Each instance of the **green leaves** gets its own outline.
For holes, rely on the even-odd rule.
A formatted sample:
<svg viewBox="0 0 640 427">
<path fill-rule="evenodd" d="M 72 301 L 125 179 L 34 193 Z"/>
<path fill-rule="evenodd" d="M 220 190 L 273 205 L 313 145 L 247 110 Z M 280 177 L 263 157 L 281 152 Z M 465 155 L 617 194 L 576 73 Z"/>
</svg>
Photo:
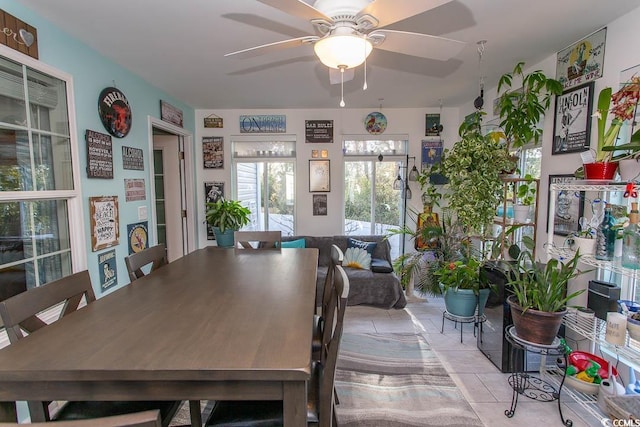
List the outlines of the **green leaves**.
<svg viewBox="0 0 640 427">
<path fill-rule="evenodd" d="M 213 227 L 218 227 L 222 233 L 228 228 L 234 230 L 238 230 L 249 223 L 249 216 L 251 213 L 249 209 L 241 205 L 239 201 L 221 199 L 216 202 L 211 203 L 207 203 L 206 220 L 209 225 Z"/>
</svg>

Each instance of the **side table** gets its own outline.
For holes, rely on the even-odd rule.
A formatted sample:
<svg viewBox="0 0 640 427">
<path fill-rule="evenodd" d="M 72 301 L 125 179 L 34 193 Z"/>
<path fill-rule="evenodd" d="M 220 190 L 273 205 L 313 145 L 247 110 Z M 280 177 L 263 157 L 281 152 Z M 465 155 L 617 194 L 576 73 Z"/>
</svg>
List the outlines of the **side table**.
<svg viewBox="0 0 640 427">
<path fill-rule="evenodd" d="M 460 324 L 460 335 L 461 343 L 463 343 L 463 324 L 468 323 L 474 323 L 474 338 L 476 335 L 476 328 L 482 328 L 482 324 L 487 320 L 486 316 L 484 314 L 465 317 L 455 315 L 450 313 L 446 310 L 443 311 L 441 333 L 445 332 L 444 331 L 444 324 L 445 318 L 454 322 L 456 329 L 459 322 Z"/>
<path fill-rule="evenodd" d="M 509 418 L 514 416 L 520 394 L 537 401 L 549 402 L 557 400 L 560 417 L 563 424 L 568 427 L 573 425 L 572 420 L 564 418 L 561 405 L 560 398 L 561 391 L 565 381 L 566 370 L 565 370 L 558 390 L 551 384 L 538 377 L 531 375 L 526 372 L 516 372 L 515 359 L 515 355 L 511 356 L 511 372 L 515 372 L 508 378 L 509 384 L 513 389 L 512 397 L 511 408 L 505 411 L 505 415 Z M 534 352 L 542 355 L 541 368 L 545 362 L 545 356 L 562 356 L 564 359 L 564 366 L 567 366 L 567 356 L 564 350 L 564 345 L 560 342 L 560 337 L 556 337 L 551 345 L 546 345 L 534 343 L 522 339 L 517 336 L 514 325 L 509 325 L 506 330 L 505 337 L 512 345 L 512 352 L 519 350 Z"/>
</svg>

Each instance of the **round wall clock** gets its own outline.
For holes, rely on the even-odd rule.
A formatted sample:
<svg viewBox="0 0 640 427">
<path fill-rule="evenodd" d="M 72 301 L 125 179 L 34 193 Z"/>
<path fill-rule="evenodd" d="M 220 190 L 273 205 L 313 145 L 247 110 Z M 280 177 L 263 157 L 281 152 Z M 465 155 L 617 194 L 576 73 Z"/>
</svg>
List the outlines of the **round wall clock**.
<svg viewBox="0 0 640 427">
<path fill-rule="evenodd" d="M 382 134 L 385 130 L 387 126 L 387 120 L 384 114 L 377 112 L 373 112 L 368 114 L 364 122 L 366 130 L 371 134 Z"/>
<path fill-rule="evenodd" d="M 130 106 L 126 97 L 120 90 L 114 87 L 109 87 L 102 90 L 98 101 L 99 115 L 106 130 L 112 135 L 118 138 L 123 138 L 129 133 L 132 122 L 132 114 Z"/>
</svg>

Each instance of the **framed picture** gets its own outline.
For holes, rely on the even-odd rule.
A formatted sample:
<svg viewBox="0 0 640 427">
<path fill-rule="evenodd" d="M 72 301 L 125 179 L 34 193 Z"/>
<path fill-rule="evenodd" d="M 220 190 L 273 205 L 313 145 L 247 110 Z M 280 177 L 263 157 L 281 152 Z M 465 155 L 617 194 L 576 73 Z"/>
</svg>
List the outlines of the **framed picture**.
<svg viewBox="0 0 640 427">
<path fill-rule="evenodd" d="M 309 192 L 330 192 L 330 160 L 309 160 Z"/>
<path fill-rule="evenodd" d="M 564 236 L 580 231 L 579 219 L 583 216 L 585 195 L 584 192 L 579 192 L 564 190 L 555 192 L 555 208 L 553 213 L 549 212 L 551 197 L 551 191 L 548 192 L 547 229 L 549 229 L 549 221 L 553 221 L 553 234 Z M 551 184 L 566 184 L 574 182 L 577 178 L 572 174 L 561 174 L 557 175 L 549 175 L 549 191 Z"/>
<path fill-rule="evenodd" d="M 594 83 L 590 82 L 564 91 L 562 95 L 556 97 L 552 154 L 560 154 L 585 151 L 589 149 L 590 143 L 591 115 L 593 99 Z"/>
<path fill-rule="evenodd" d="M 315 149 L 313 150 L 312 151 L 312 158 L 319 158 L 319 150 Z"/>
<path fill-rule="evenodd" d="M 119 244 L 119 221 L 118 196 L 107 196 L 103 197 L 89 197 L 90 224 L 92 251 L 98 251 L 110 247 L 115 246 Z"/>
<path fill-rule="evenodd" d="M 327 200 L 328 198 L 326 194 L 313 194 L 313 216 L 327 216 Z"/>
<path fill-rule="evenodd" d="M 222 169 L 224 166 L 224 158 L 223 137 L 202 137 L 203 163 L 203 167 L 206 169 Z"/>
</svg>

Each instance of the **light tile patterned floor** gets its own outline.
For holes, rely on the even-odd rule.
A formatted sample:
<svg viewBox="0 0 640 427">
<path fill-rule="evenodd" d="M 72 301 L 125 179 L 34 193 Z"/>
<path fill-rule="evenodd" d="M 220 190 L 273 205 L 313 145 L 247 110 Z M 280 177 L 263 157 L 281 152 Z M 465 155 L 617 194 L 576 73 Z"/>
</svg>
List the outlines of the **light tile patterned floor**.
<svg viewBox="0 0 640 427">
<path fill-rule="evenodd" d="M 465 324 L 463 331 L 463 343 L 460 343 L 460 329 L 454 329 L 453 322 L 445 321 L 444 333 L 441 333 L 443 305 L 442 299 L 429 297 L 427 302 L 410 302 L 404 310 L 385 310 L 362 306 L 348 306 L 345 317 L 345 331 L 375 333 L 412 331 L 423 335 L 435 350 L 443 364 L 485 425 L 489 427 L 510 426 L 526 427 L 562 426 L 558 410 L 557 402 L 536 402 L 521 396 L 514 417 L 510 419 L 503 414 L 510 407 L 512 392 L 507 380 L 509 374 L 502 374 L 477 348 L 472 325 Z M 568 400 L 563 393 L 561 399 L 565 419 L 572 419 L 574 427 L 593 426 L 602 426 L 601 421 L 585 413 L 581 406 Z"/>
</svg>

